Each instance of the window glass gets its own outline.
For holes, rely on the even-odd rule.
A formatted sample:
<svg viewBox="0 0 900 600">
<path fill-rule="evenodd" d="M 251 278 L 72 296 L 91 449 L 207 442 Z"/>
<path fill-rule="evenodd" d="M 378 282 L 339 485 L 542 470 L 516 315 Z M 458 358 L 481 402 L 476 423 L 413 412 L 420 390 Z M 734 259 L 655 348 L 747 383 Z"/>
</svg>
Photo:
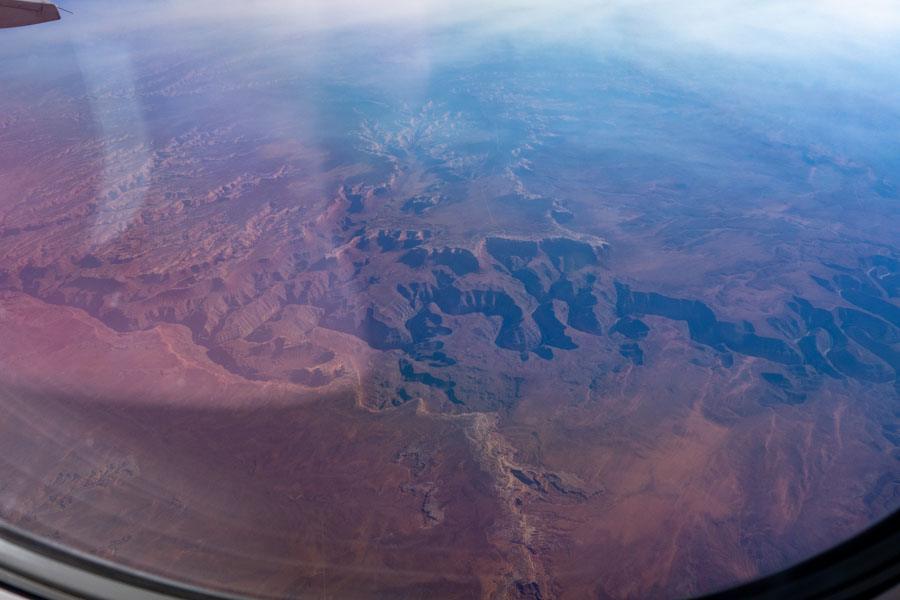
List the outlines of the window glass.
<svg viewBox="0 0 900 600">
<path fill-rule="evenodd" d="M 120 565 L 207 588 L 265 598 L 675 598 L 712 591 L 788 567 L 864 529 L 900 506 L 900 248 L 900 97 L 897 86 L 900 10 L 889 3 L 713 2 L 282 2 L 81 1 L 58 22 L 0 31 L 0 520 Z"/>
</svg>

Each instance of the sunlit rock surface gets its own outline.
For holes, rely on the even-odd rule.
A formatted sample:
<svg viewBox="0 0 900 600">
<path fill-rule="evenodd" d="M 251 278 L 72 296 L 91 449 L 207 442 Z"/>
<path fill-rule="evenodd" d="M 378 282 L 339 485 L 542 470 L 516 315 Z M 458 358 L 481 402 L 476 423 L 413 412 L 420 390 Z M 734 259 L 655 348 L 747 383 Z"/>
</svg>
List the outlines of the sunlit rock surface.
<svg viewBox="0 0 900 600">
<path fill-rule="evenodd" d="M 853 534 L 900 506 L 900 223 L 896 19 L 892 12 L 847 13 L 827 2 L 811 20 L 791 6 L 720 9 L 568 5 L 548 13 L 511 7 L 412 5 L 374 11 L 347 4 L 291 9 L 263 3 L 249 16 L 238 2 L 210 3 L 208 13 L 168 2 L 139 7 L 97 3 L 54 25 L 0 34 L 0 390 L 0 518 L 113 561 L 199 585 L 261 597 L 557 599 L 671 598 L 706 592 L 783 568 Z"/>
</svg>

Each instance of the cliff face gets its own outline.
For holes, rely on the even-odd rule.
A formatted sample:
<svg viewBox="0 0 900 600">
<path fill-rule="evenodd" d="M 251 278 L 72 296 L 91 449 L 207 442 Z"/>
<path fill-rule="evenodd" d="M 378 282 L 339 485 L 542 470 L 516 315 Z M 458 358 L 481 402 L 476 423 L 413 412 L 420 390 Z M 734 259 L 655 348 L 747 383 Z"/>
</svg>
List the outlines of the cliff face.
<svg viewBox="0 0 900 600">
<path fill-rule="evenodd" d="M 762 142 L 706 105 L 641 93 L 669 84 L 614 62 L 577 69 L 569 59 L 536 57 L 527 76 L 509 76 L 513 57 L 498 51 L 498 66 L 438 61 L 428 86 L 385 86 L 386 72 L 347 58 L 338 73 L 291 71 L 263 41 L 237 52 L 180 61 L 137 37 L 132 78 L 110 69 L 101 82 L 75 80 L 58 66 L 42 79 L 11 71 L 20 86 L 0 99 L 0 346 L 0 517 L 118 562 L 255 596 L 398 598 L 662 598 L 706 591 L 786 566 L 862 528 L 898 505 L 896 377 L 900 371 L 900 269 L 893 204 L 870 199 L 892 193 L 875 169 L 808 146 Z M 834 176 L 868 199 L 879 224 L 845 214 L 843 197 L 815 186 L 813 174 Z M 668 131 L 682 144 L 677 150 L 648 143 Z M 228 574 L 211 583 L 202 574 Z"/>
</svg>

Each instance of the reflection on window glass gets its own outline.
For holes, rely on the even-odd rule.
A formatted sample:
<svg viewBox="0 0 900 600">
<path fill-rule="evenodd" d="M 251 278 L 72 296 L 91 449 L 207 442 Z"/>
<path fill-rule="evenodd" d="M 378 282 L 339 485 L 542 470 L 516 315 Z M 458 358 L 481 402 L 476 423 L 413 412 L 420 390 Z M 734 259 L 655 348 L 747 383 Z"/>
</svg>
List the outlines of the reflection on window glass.
<svg viewBox="0 0 900 600">
<path fill-rule="evenodd" d="M 900 213 L 900 30 L 900 10 L 888 4 L 705 2 L 418 2 L 122 2 L 86 0 L 57 22 L 0 31 L 0 519 L 14 526 L 121 565 L 206 588 L 268 598 L 669 599 L 708 592 L 788 567 L 849 537 L 900 506 Z"/>
</svg>

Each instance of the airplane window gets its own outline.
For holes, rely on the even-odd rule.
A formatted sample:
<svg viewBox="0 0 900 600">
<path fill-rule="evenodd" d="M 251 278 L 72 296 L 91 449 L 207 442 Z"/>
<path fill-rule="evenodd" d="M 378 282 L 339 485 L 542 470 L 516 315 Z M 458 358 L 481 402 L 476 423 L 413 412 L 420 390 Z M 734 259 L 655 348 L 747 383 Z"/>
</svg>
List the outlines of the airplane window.
<svg viewBox="0 0 900 600">
<path fill-rule="evenodd" d="M 892 3 L 613 0 L 535 3 L 522 0 L 240 2 L 236 0 L 50 3 L 0 0 L 0 529 L 127 573 L 141 573 L 197 591 L 256 598 L 571 600 L 675 599 L 712 593 L 786 570 L 855 536 L 900 508 L 900 12 Z"/>
</svg>

